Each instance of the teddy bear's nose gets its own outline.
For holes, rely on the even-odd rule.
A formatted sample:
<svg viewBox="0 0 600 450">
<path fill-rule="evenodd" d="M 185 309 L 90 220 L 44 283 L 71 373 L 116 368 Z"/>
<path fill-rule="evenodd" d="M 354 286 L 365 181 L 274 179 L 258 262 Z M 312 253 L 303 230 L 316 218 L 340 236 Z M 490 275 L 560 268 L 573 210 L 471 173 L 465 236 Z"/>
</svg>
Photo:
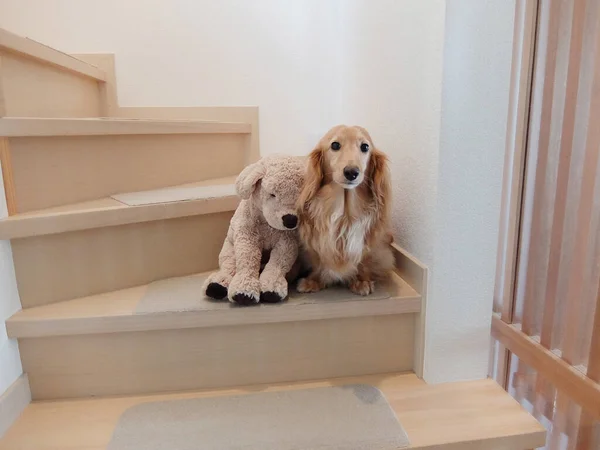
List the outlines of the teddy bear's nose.
<svg viewBox="0 0 600 450">
<path fill-rule="evenodd" d="M 297 226 L 298 220 L 297 216 L 291 214 L 287 214 L 282 217 L 282 219 L 283 223 L 286 228 L 291 229 L 295 228 Z"/>
</svg>

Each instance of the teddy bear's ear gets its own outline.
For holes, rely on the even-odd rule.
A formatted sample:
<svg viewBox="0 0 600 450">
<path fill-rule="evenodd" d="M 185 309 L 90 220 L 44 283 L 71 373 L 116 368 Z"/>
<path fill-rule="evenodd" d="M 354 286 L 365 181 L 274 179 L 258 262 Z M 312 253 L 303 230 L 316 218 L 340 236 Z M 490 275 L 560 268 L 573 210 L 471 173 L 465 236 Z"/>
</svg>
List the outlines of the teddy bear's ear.
<svg viewBox="0 0 600 450">
<path fill-rule="evenodd" d="M 245 200 L 249 199 L 256 187 L 256 184 L 265 176 L 265 168 L 261 161 L 259 161 L 246 167 L 236 179 L 236 191 L 241 198 Z"/>
</svg>

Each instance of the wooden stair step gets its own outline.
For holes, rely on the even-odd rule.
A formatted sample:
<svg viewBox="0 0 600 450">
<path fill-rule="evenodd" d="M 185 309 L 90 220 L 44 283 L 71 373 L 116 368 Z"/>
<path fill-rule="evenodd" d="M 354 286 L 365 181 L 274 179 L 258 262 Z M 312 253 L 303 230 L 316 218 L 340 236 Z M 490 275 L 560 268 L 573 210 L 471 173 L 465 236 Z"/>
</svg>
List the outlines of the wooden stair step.
<svg viewBox="0 0 600 450">
<path fill-rule="evenodd" d="M 395 274 L 384 285 L 390 296 L 382 299 L 361 298 L 348 291 L 347 297 L 341 300 L 308 302 L 309 297 L 298 295 L 289 301 L 279 304 L 240 308 L 226 302 L 211 303 L 202 298 L 202 293 L 198 291 L 198 302 L 205 302 L 205 309 L 182 311 L 165 307 L 165 310 L 148 313 L 137 313 L 136 309 L 140 301 L 149 289 L 147 285 L 25 309 L 12 316 L 6 323 L 8 335 L 12 338 L 36 338 L 50 336 L 76 335 L 211 327 L 342 318 L 412 313 L 420 312 L 421 298 L 402 278 Z M 161 295 L 170 296 L 168 288 Z"/>
<path fill-rule="evenodd" d="M 142 403 L 183 399 L 251 394 L 257 392 L 289 390 L 352 384 L 369 384 L 377 387 L 383 392 L 408 435 L 413 449 L 446 450 L 502 450 L 506 449 L 523 450 L 544 446 L 546 432 L 542 426 L 492 380 L 484 380 L 433 385 L 427 385 L 413 374 L 384 374 L 349 378 L 323 379 L 318 381 L 250 386 L 227 389 L 180 393 L 68 401 L 36 402 L 29 405 L 21 416 L 0 442 L 0 450 L 78 450 L 84 448 L 90 450 L 104 450 L 109 443 L 119 418 L 128 409 Z"/>
<path fill-rule="evenodd" d="M 55 49 L 28 38 L 12 33 L 4 29 L 0 28 L 0 48 L 7 51 L 46 63 L 59 68 L 99 81 L 106 81 L 107 77 L 106 73 L 102 70 L 88 63 Z"/>
<path fill-rule="evenodd" d="M 252 125 L 248 123 L 192 120 L 125 119 L 121 118 L 100 119 L 22 118 L 6 117 L 0 119 L 0 143 L 4 142 L 4 152 L 7 163 L 3 170 L 11 175 L 13 196 L 11 215 L 99 199 L 118 193 L 156 189 L 204 180 L 237 175 L 248 164 Z"/>
<path fill-rule="evenodd" d="M 172 186 L 145 192 L 148 198 L 154 197 L 162 201 L 132 206 L 121 202 L 112 197 L 28 212 L 11 216 L 0 221 L 0 239 L 2 240 L 44 235 L 95 228 L 145 222 L 204 214 L 208 214 L 235 210 L 239 201 L 234 189 L 235 177 L 226 177 L 177 186 Z M 187 192 L 192 196 L 190 200 L 174 201 L 165 200 L 179 193 L 185 196 Z M 196 188 L 200 194 L 193 195 Z M 215 194 L 211 193 L 210 188 L 214 188 Z"/>
<path fill-rule="evenodd" d="M 251 123 L 189 120 L 138 119 L 124 118 L 42 118 L 20 117 L 5 117 L 0 119 L 0 136 L 9 137 L 77 136 L 160 134 L 251 134 Z"/>
</svg>

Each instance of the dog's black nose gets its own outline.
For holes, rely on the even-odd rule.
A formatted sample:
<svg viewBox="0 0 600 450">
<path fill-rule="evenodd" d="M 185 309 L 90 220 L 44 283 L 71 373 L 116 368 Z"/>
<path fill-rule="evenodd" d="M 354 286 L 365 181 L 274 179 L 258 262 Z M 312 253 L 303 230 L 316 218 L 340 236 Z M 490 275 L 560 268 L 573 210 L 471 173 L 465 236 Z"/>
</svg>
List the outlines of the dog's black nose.
<svg viewBox="0 0 600 450">
<path fill-rule="evenodd" d="M 285 227 L 289 229 L 293 229 L 297 226 L 298 220 L 297 216 L 291 214 L 287 214 L 282 217 L 282 221 Z"/>
<path fill-rule="evenodd" d="M 350 181 L 354 181 L 359 175 L 360 174 L 360 170 L 355 166 L 346 166 L 343 171 L 345 178 Z"/>
</svg>

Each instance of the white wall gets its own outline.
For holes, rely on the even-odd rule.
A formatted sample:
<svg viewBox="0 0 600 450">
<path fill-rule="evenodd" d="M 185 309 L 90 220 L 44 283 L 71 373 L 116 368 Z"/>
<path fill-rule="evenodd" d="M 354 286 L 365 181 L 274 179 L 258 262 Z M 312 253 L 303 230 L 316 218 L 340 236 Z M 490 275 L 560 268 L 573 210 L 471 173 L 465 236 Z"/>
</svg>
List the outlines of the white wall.
<svg viewBox="0 0 600 450">
<path fill-rule="evenodd" d="M 441 125 L 435 215 L 435 237 L 427 321 L 425 375 L 430 382 L 464 379 L 478 379 L 487 377 L 487 367 L 499 220 L 503 161 L 507 120 L 515 1 L 511 0 L 451 0 L 447 2 L 446 12 Z"/>
<path fill-rule="evenodd" d="M 429 264 L 433 259 L 433 230 L 438 163 L 445 0 L 402 1 L 392 0 L 344 0 L 344 28 L 347 32 L 343 43 L 346 74 L 339 120 L 350 124 L 361 124 L 369 130 L 377 146 L 390 156 L 394 193 L 394 227 L 399 244 Z"/>
<path fill-rule="evenodd" d="M 205 1 L 193 0 L 3 0 L 0 4 L 0 26 L 68 52 L 107 52 L 116 54 L 119 102 L 123 106 L 260 105 L 261 146 L 263 153 L 281 152 L 303 154 L 310 150 L 317 135 L 329 124 L 336 121 L 340 81 L 344 73 L 339 61 L 338 42 L 342 35 L 335 26 L 338 1 L 311 0 L 293 1 L 269 0 L 248 1 L 244 0 Z"/>
<path fill-rule="evenodd" d="M 17 290 L 10 243 L 9 241 L 0 241 L 0 395 L 21 375 L 22 371 L 18 348 L 17 340 L 9 340 L 6 333 L 5 320 L 20 309 L 20 301 Z M 7 211 L 2 179 L 2 174 L 0 169 L 0 219 L 7 217 Z"/>
<path fill-rule="evenodd" d="M 391 156 L 395 199 L 394 220 L 397 241 L 430 266 L 431 275 L 427 325 L 425 378 L 431 382 L 486 377 L 486 371 L 507 103 L 514 0 L 255 0 L 170 0 L 3 0 L 0 4 L 0 26 L 70 52 L 115 52 L 120 103 L 125 106 L 260 105 L 261 153 L 307 154 L 326 128 L 341 122 L 365 125 L 371 132 L 377 145 Z"/>
<path fill-rule="evenodd" d="M 344 4 L 344 21 L 352 31 L 343 41 L 346 76 L 340 113 L 344 121 L 363 124 L 370 130 L 376 142 L 390 157 L 394 183 L 394 221 L 397 240 L 431 268 L 426 328 L 424 377 L 429 382 L 486 378 L 489 353 L 489 340 L 507 113 L 514 12 L 514 0 L 453 0 L 445 1 L 347 0 Z"/>
</svg>

